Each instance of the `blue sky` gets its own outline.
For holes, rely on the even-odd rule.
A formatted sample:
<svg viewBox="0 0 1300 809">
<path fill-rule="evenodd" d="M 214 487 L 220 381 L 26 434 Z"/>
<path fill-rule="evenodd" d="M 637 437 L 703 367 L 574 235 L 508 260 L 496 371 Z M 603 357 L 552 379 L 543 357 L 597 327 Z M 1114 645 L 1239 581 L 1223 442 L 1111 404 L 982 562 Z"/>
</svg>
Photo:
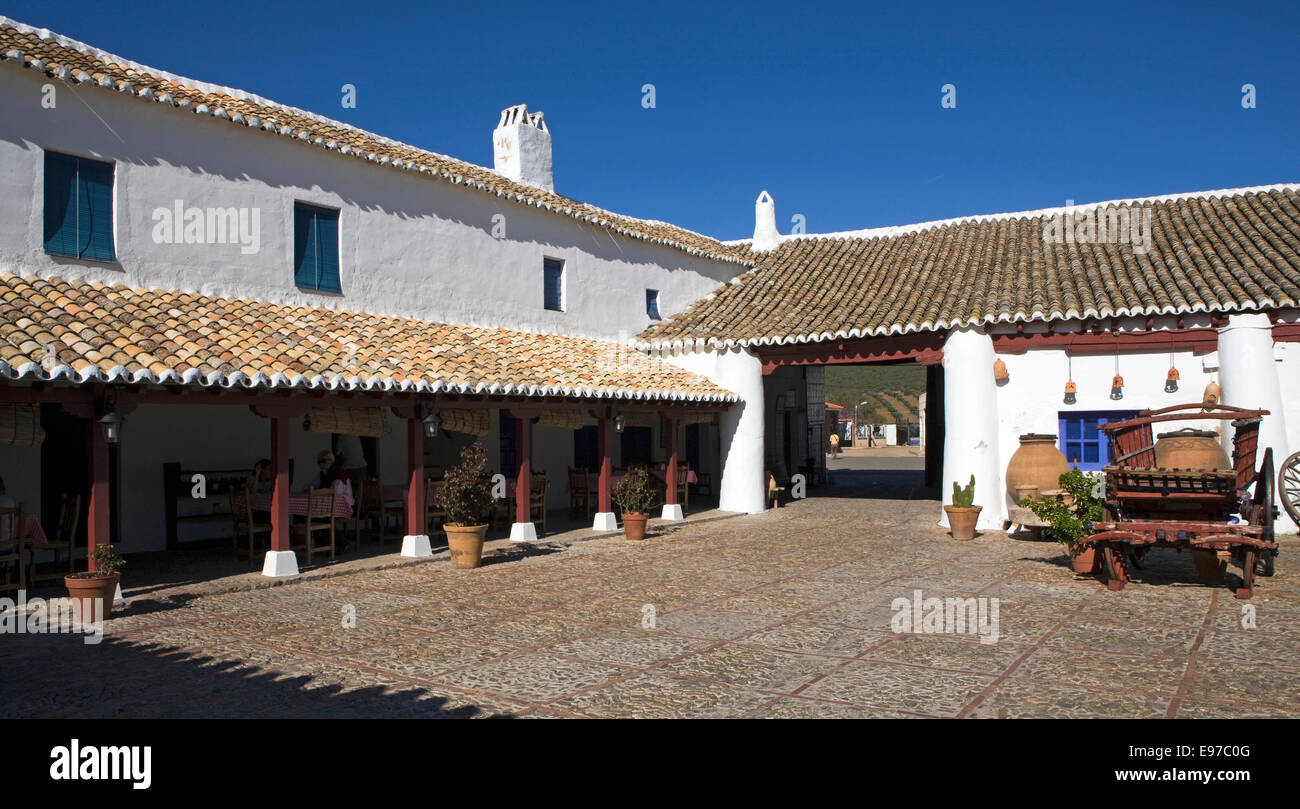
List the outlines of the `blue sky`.
<svg viewBox="0 0 1300 809">
<path fill-rule="evenodd" d="M 762 188 L 774 194 L 782 233 L 800 213 L 812 233 L 1119 198 L 1300 180 L 1300 13 L 1294 3 L 843 4 L 569 3 L 346 4 L 285 2 L 133 3 L 129 14 L 113 3 L 9 2 L 0 12 L 164 70 L 247 90 L 460 159 L 491 165 L 490 133 L 503 107 L 520 102 L 544 111 L 554 140 L 556 191 L 621 213 L 663 220 L 724 239 L 751 235 L 754 199 Z M 357 108 L 340 107 L 345 82 L 357 86 Z M 941 108 L 941 86 L 956 86 L 956 109 Z M 1242 108 L 1242 84 L 1256 86 L 1257 108 Z M 655 86 L 655 108 L 642 107 L 642 86 Z"/>
</svg>

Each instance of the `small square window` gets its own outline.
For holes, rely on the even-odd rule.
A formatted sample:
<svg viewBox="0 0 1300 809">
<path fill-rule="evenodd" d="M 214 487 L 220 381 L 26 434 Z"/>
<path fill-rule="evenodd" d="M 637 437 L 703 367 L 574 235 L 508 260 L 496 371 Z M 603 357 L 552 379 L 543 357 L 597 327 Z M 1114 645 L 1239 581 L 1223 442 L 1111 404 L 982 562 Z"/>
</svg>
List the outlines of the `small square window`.
<svg viewBox="0 0 1300 809">
<path fill-rule="evenodd" d="M 45 155 L 44 200 L 44 250 L 52 254 L 104 261 L 114 261 L 113 212 L 114 163 L 46 151 Z"/>
<path fill-rule="evenodd" d="M 544 261 L 544 309 L 561 312 L 565 311 L 564 261 L 547 257 Z"/>
<path fill-rule="evenodd" d="M 324 292 L 341 293 L 339 262 L 339 211 L 301 203 L 294 203 L 294 271 L 295 285 L 300 288 Z"/>
<path fill-rule="evenodd" d="M 659 308 L 659 302 L 658 298 L 659 294 L 658 290 L 646 289 L 646 312 L 649 317 L 654 320 L 658 320 L 662 319 Z"/>
</svg>

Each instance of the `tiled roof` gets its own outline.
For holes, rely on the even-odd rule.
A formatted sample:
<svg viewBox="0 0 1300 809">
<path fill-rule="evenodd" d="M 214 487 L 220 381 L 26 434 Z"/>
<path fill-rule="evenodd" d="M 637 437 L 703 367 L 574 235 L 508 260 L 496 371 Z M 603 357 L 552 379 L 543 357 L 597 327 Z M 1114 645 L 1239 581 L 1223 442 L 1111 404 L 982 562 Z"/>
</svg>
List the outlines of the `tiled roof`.
<svg viewBox="0 0 1300 809">
<path fill-rule="evenodd" d="M 505 394 L 556 397 L 594 397 L 647 400 L 734 401 L 736 397 L 703 378 L 619 344 L 591 339 L 464 326 L 177 292 L 130 289 L 123 286 L 2 274 L 0 278 L 0 377 L 11 379 L 190 384 L 229 387 L 279 387 Z"/>
<path fill-rule="evenodd" d="M 0 16 L 0 57 L 70 83 L 101 87 L 194 113 L 219 119 L 242 128 L 270 131 L 302 143 L 400 170 L 421 173 L 519 203 L 565 215 L 629 237 L 682 249 L 687 253 L 740 264 L 753 263 L 747 245 L 726 245 L 714 239 L 666 223 L 623 216 L 536 187 L 509 180 L 486 168 L 397 142 L 327 118 L 234 89 L 191 80 L 140 65 L 40 28 L 36 29 Z"/>
<path fill-rule="evenodd" d="M 1045 238 L 1050 221 L 1063 209 L 1003 215 L 833 236 L 790 238 L 764 256 L 753 269 L 671 319 L 652 325 L 637 338 L 641 347 L 696 344 L 759 345 L 843 339 L 1005 322 L 1269 309 L 1300 306 L 1300 186 L 1275 186 L 1073 207 L 1076 227 L 1090 210 L 1102 218 L 1126 211 L 1135 221 L 1151 211 L 1150 248 L 1146 253 L 1128 243 L 1054 243 Z"/>
</svg>

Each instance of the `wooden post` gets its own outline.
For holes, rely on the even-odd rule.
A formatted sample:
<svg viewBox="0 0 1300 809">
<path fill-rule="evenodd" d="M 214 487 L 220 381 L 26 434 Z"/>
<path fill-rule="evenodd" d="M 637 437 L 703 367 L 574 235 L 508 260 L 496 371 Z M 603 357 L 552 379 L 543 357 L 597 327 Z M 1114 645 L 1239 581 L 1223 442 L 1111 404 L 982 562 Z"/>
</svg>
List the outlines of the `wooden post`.
<svg viewBox="0 0 1300 809">
<path fill-rule="evenodd" d="M 531 485 L 531 419 L 526 417 L 516 417 L 516 455 L 517 473 L 515 494 L 516 498 L 516 523 L 531 523 L 530 503 Z"/>
<path fill-rule="evenodd" d="M 609 419 L 605 416 L 600 416 L 598 420 L 598 453 L 600 457 L 600 466 L 598 478 L 598 512 L 606 514 L 612 513 L 610 497 L 611 493 L 611 485 L 612 467 L 610 454 Z"/>
<path fill-rule="evenodd" d="M 410 416 L 407 420 L 408 430 L 408 486 L 406 495 L 407 515 L 407 536 L 424 536 L 426 527 L 426 487 L 424 477 L 424 452 L 422 419 Z"/>
<path fill-rule="evenodd" d="M 289 455 L 288 418 L 282 415 L 271 416 L 272 447 L 271 458 L 274 481 L 273 486 L 271 517 L 271 551 L 284 552 L 290 550 L 290 533 L 289 490 L 291 483 L 289 476 Z"/>
<path fill-rule="evenodd" d="M 109 448 L 104 436 L 102 426 L 97 419 L 92 417 L 89 421 L 89 438 L 90 442 L 89 463 L 89 493 L 87 522 L 88 570 L 92 572 L 98 570 L 92 555 L 100 544 L 110 544 L 110 510 Z"/>
<path fill-rule="evenodd" d="M 666 474 L 667 486 L 665 504 L 670 505 L 677 505 L 677 480 L 678 458 L 676 419 L 672 416 L 666 415 L 664 419 L 664 427 L 667 431 L 667 442 L 668 456 Z"/>
</svg>

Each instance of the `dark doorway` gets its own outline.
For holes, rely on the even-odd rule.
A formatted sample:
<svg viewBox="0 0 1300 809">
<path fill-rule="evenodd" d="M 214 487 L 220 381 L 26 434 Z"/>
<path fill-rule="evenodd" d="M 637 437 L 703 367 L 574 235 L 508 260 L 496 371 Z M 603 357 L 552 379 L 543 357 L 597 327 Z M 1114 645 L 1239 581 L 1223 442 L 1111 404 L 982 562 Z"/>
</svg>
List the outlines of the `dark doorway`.
<svg viewBox="0 0 1300 809">
<path fill-rule="evenodd" d="M 574 431 L 574 462 L 575 468 L 584 469 L 591 471 L 598 471 L 600 463 L 598 448 L 598 428 L 594 425 L 587 425 L 578 430 Z"/>
<path fill-rule="evenodd" d="M 621 436 L 621 454 L 622 466 L 627 467 L 638 465 L 650 465 L 652 458 L 652 429 L 648 427 L 640 427 L 626 426 Z"/>
</svg>

